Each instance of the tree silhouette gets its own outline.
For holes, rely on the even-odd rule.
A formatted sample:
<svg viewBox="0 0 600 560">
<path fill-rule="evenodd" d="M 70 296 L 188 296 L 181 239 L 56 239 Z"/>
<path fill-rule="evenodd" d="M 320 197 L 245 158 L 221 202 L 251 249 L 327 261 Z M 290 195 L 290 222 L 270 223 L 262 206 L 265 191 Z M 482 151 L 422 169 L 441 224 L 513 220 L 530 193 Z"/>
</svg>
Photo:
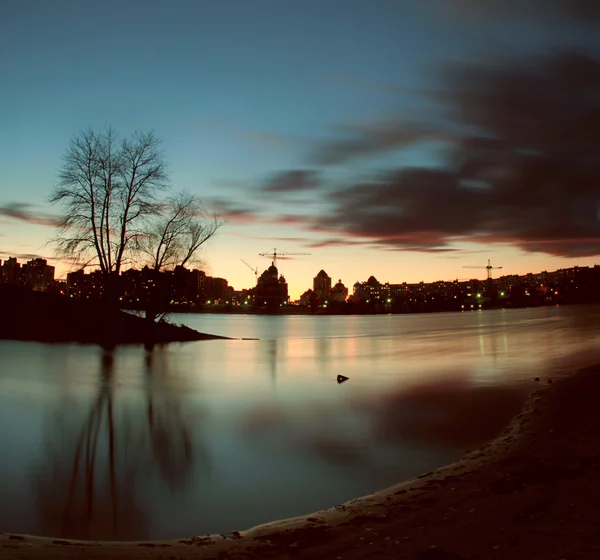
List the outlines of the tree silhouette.
<svg viewBox="0 0 600 560">
<path fill-rule="evenodd" d="M 214 235 L 224 222 L 216 215 L 207 213 L 198 197 L 184 192 L 161 198 L 162 194 L 170 188 L 166 166 L 160 147 L 162 142 L 152 133 L 136 133 L 120 141 L 111 127 L 103 131 L 85 130 L 73 138 L 66 152 L 59 176 L 59 183 L 50 197 L 50 202 L 60 207 L 57 236 L 52 240 L 59 257 L 64 258 L 80 269 L 90 266 L 98 267 L 102 274 L 105 299 L 116 302 L 118 294 L 118 277 L 125 264 L 146 264 L 157 273 L 197 261 L 198 249 Z M 158 314 L 153 308 L 148 310 L 148 317 L 154 320 Z M 156 307 L 152 303 L 157 297 L 150 297 L 151 307 Z"/>
<path fill-rule="evenodd" d="M 120 142 L 112 128 L 100 133 L 90 129 L 82 132 L 72 140 L 64 157 L 64 163 L 59 175 L 60 180 L 49 201 L 60 206 L 58 233 L 54 241 L 58 254 L 80 265 L 96 264 L 104 275 L 119 274 L 129 250 L 133 249 L 133 241 L 138 237 L 141 220 L 153 212 L 157 194 L 167 188 L 167 172 L 160 148 L 160 140 L 151 133 L 136 133 Z"/>
<path fill-rule="evenodd" d="M 153 279 L 152 289 L 149 291 L 146 312 L 147 319 L 154 321 L 164 310 L 168 296 L 167 280 L 161 272 L 192 263 L 199 264 L 198 252 L 201 246 L 211 238 L 224 223 L 218 215 L 208 213 L 199 198 L 184 191 L 170 197 L 162 204 L 156 206 L 156 211 L 146 221 L 143 234 L 138 239 L 139 258 L 150 268 Z"/>
</svg>

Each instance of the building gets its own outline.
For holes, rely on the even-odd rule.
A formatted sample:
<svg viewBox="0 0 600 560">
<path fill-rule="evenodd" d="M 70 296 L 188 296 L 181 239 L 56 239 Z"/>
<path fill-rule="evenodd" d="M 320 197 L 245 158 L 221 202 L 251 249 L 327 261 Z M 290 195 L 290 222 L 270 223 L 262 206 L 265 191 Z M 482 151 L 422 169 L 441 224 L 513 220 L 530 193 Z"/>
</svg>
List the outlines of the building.
<svg viewBox="0 0 600 560">
<path fill-rule="evenodd" d="M 15 257 L 9 257 L 2 266 L 2 275 L 3 283 L 13 285 L 18 285 L 20 281 L 21 270 L 21 266 Z"/>
<path fill-rule="evenodd" d="M 203 303 L 205 299 L 205 293 L 206 275 L 204 271 L 196 269 L 193 269 L 190 274 L 190 289 L 196 294 L 197 302 L 199 303 Z"/>
<path fill-rule="evenodd" d="M 331 289 L 329 295 L 329 300 L 333 302 L 345 302 L 348 296 L 348 288 L 346 288 L 340 278 L 337 283 Z"/>
<path fill-rule="evenodd" d="M 206 304 L 231 304 L 233 297 L 233 288 L 228 285 L 227 279 L 205 276 L 203 280 L 204 282 L 204 299 Z"/>
<path fill-rule="evenodd" d="M 172 272 L 165 272 L 161 273 L 166 276 L 167 281 L 170 285 L 170 293 L 169 302 L 179 305 L 185 305 L 198 306 L 204 303 L 206 295 L 207 276 L 204 272 L 196 269 L 189 270 L 182 266 L 178 265 Z M 227 281 L 223 279 L 212 279 L 220 282 L 210 284 L 211 290 L 210 299 L 217 299 L 225 297 L 221 293 L 223 290 L 222 281 L 227 288 Z M 214 292 L 218 292 L 216 298 Z"/>
<path fill-rule="evenodd" d="M 252 289 L 233 290 L 233 304 L 240 306 L 244 306 L 247 310 L 254 304 L 254 300 L 255 288 L 250 288 Z"/>
<path fill-rule="evenodd" d="M 48 265 L 46 260 L 41 258 L 36 258 L 29 261 L 22 266 L 20 283 L 25 286 L 37 291 L 48 291 L 52 288 L 54 281 L 55 267 Z"/>
<path fill-rule="evenodd" d="M 318 307 L 318 295 L 310 288 L 300 295 L 299 304 L 305 307 L 309 307 L 313 309 Z"/>
<path fill-rule="evenodd" d="M 101 271 L 94 271 L 86 275 L 82 268 L 81 270 L 73 272 L 67 274 L 67 293 L 70 297 L 86 299 L 99 299 L 103 297 L 104 293 L 104 278 Z"/>
<path fill-rule="evenodd" d="M 320 270 L 316 277 L 314 277 L 313 282 L 313 293 L 316 298 L 319 305 L 325 305 L 328 301 L 331 290 L 331 279 L 324 270 Z"/>
<path fill-rule="evenodd" d="M 288 303 L 289 299 L 288 290 L 288 285 L 283 275 L 279 276 L 278 270 L 272 262 L 272 265 L 260 275 L 257 282 L 255 300 L 255 305 L 259 307 L 276 308 Z"/>
<path fill-rule="evenodd" d="M 357 282 L 354 284 L 352 300 L 357 303 L 376 303 L 382 301 L 387 296 L 387 292 L 384 288 L 374 276 L 370 276 L 366 282 Z"/>
</svg>

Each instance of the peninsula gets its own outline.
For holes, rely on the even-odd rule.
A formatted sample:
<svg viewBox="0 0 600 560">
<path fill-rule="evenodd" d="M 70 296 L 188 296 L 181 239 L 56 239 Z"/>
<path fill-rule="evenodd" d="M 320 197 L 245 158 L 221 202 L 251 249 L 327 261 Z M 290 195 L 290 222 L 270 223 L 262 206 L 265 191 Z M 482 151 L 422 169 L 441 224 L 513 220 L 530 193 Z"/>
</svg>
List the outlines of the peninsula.
<svg viewBox="0 0 600 560">
<path fill-rule="evenodd" d="M 127 312 L 108 306 L 101 300 L 77 300 L 61 295 L 35 291 L 9 286 L 0 286 L 0 307 L 3 319 L 0 323 L 0 339 L 20 340 L 59 343 L 71 342 L 102 345 L 108 347 L 120 344 L 137 344 L 181 342 L 227 338 L 198 332 L 190 328 L 163 322 L 154 323 Z"/>
</svg>

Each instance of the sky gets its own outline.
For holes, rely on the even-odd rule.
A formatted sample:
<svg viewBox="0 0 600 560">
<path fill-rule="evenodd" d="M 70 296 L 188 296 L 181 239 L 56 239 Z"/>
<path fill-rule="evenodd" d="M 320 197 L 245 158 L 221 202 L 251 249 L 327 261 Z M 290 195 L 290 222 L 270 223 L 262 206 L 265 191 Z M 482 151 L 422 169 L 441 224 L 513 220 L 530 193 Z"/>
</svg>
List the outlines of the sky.
<svg viewBox="0 0 600 560">
<path fill-rule="evenodd" d="M 600 263 L 600 4 L 593 0 L 250 0 L 108 0 L 104 2 L 6 0 L 0 22 L 0 258 L 44 256 L 63 278 L 70 268 L 56 258 L 52 243 L 58 209 L 48 203 L 70 140 L 83 129 L 113 127 L 123 138 L 137 131 L 153 131 L 161 139 L 173 189 L 200 195 L 208 209 L 219 212 L 227 222 L 201 250 L 208 274 L 225 278 L 237 289 L 252 287 L 255 274 L 242 260 L 262 272 L 271 262 L 259 253 L 303 253 L 278 262 L 293 299 L 310 287 L 320 269 L 349 286 L 370 276 L 389 283 L 484 278 L 488 258 L 506 275 Z"/>
</svg>

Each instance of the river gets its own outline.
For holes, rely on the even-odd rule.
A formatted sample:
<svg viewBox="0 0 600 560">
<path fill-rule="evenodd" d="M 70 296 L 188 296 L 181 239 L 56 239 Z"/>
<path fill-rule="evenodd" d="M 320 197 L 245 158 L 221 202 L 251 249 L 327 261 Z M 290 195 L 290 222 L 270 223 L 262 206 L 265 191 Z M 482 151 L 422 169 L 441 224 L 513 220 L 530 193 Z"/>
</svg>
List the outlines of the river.
<svg viewBox="0 0 600 560">
<path fill-rule="evenodd" d="M 135 345 L 106 352 L 96 346 L 0 341 L 0 531 L 88 539 L 161 539 L 241 530 L 271 520 L 310 513 L 374 491 L 448 463 L 499 432 L 520 407 L 531 390 L 581 366 L 600 361 L 600 306 L 566 306 L 545 308 L 418 315 L 341 316 L 173 315 L 170 319 L 205 332 L 238 338 L 168 345 L 149 352 Z M 337 384 L 338 373 L 350 380 Z"/>
</svg>

